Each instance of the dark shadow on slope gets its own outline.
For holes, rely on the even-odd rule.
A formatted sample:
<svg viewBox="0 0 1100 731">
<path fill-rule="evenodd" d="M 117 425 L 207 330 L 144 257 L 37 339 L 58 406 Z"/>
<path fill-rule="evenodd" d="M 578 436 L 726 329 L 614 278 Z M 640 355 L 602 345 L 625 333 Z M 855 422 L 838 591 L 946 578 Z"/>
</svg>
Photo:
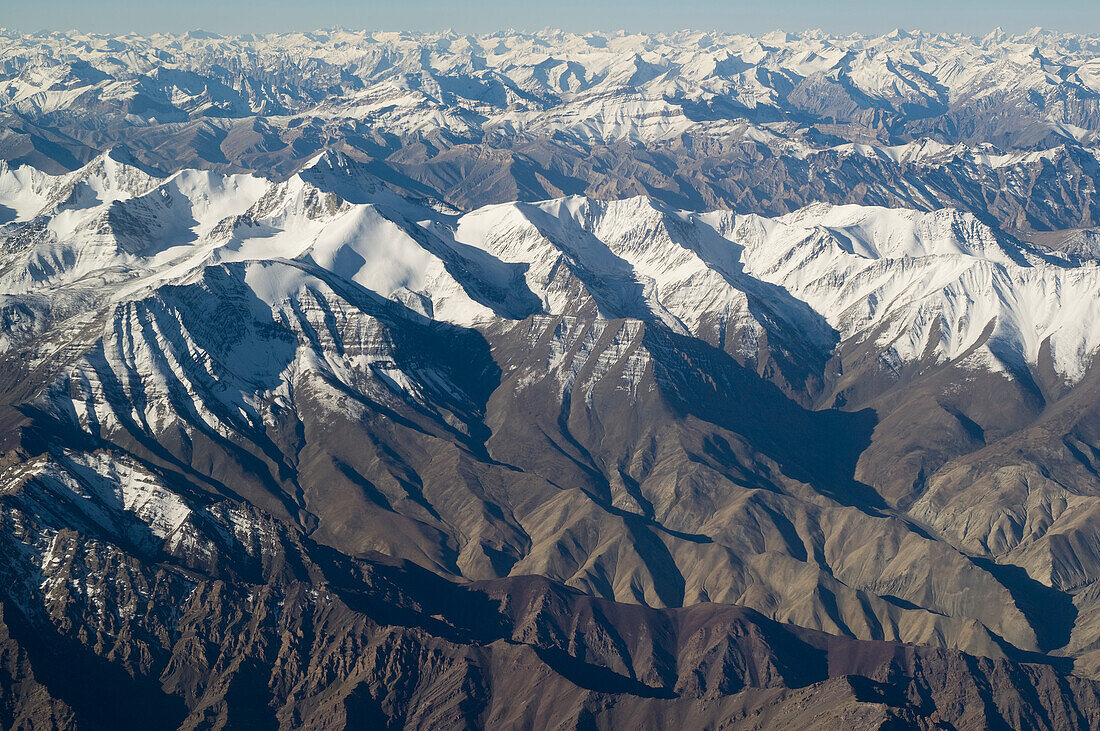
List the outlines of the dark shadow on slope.
<svg viewBox="0 0 1100 731">
<path fill-rule="evenodd" d="M 369 681 L 362 681 L 344 699 L 343 703 L 345 716 L 345 729 L 392 729 L 400 728 L 402 723 L 397 719 L 391 719 L 381 701 L 373 696 Z"/>
<path fill-rule="evenodd" d="M 803 688 L 841 674 L 860 674 L 894 654 L 910 650 L 899 644 L 846 639 L 769 620 L 753 610 L 733 605 L 706 604 L 684 609 L 655 609 L 596 598 L 539 576 L 521 576 L 463 585 L 455 584 L 417 565 L 380 555 L 366 561 L 354 561 L 328 548 L 311 545 L 311 555 L 319 559 L 328 583 L 349 607 L 383 624 L 419 629 L 453 642 L 487 645 L 501 641 L 529 646 L 551 670 L 583 688 L 602 693 L 622 693 L 638 697 L 673 698 L 681 670 L 677 666 L 686 636 L 708 626 L 707 634 L 726 635 L 736 656 L 730 669 L 739 675 L 731 679 L 740 687 L 771 685 L 766 673 L 776 672 L 785 688 Z M 626 667 L 625 672 L 585 658 L 593 648 L 601 655 L 609 642 Z M 651 685 L 638 680 L 636 671 L 659 658 L 661 682 Z M 646 657 L 631 657 L 632 639 L 640 633 L 653 637 Z M 587 647 L 585 626 L 596 630 L 599 646 Z M 513 638 L 518 629 L 532 639 L 520 641 Z M 743 665 L 762 665 L 763 674 Z"/>
<path fill-rule="evenodd" d="M 630 543 L 645 559 L 645 565 L 652 578 L 654 589 L 664 606 L 675 607 L 683 606 L 686 589 L 686 582 L 673 557 L 666 545 L 643 520 L 633 517 L 625 517 L 624 523 L 631 539 Z M 639 597 L 639 602 L 644 602 L 644 597 Z"/>
<path fill-rule="evenodd" d="M 1010 592 L 1017 607 L 1024 615 L 1035 632 L 1037 644 L 1044 654 L 1063 647 L 1068 643 L 1078 615 L 1078 610 L 1071 595 L 1045 585 L 1031 578 L 1022 567 L 997 563 L 987 558 L 969 557 L 973 563 L 990 574 Z M 1046 658 L 1049 663 L 1056 658 Z M 1072 666 L 1072 660 L 1067 658 L 1068 663 Z M 1033 663 L 1039 660 L 1027 659 Z"/>
<path fill-rule="evenodd" d="M 423 196 L 427 196 L 442 201 L 442 194 L 430 187 L 402 173 L 386 162 L 381 160 L 374 159 L 365 165 L 368 171 L 393 188 L 400 194 L 406 194 L 410 193 Z"/>
<path fill-rule="evenodd" d="M 622 519 L 627 523 L 644 530 L 648 527 L 659 531 L 676 538 L 698 544 L 712 543 L 713 539 L 709 536 L 675 530 L 663 525 L 653 517 L 651 508 L 643 515 L 627 511 L 612 504 L 611 499 L 611 485 L 606 475 L 596 467 L 597 463 L 590 451 L 573 436 L 568 424 L 568 417 L 571 405 L 571 396 L 567 391 L 562 398 L 562 405 L 558 418 L 559 433 L 564 437 L 568 444 L 578 451 L 580 459 L 566 451 L 548 434 L 540 429 L 551 446 L 563 457 L 568 460 L 580 470 L 597 486 L 602 490 L 602 494 L 593 492 L 578 486 L 586 496 L 606 512 Z M 650 504 L 640 492 L 633 496 L 643 507 Z M 549 483 L 561 488 L 555 480 L 547 477 Z M 662 544 L 661 548 L 667 553 L 667 548 Z"/>
<path fill-rule="evenodd" d="M 111 203 L 106 214 L 106 223 L 114 237 L 120 251 L 136 256 L 151 257 L 172 247 L 190 244 L 198 239 L 194 229 L 199 224 L 189 212 L 183 215 L 172 216 L 173 211 L 185 208 L 190 203 L 174 185 L 163 185 L 144 195 Z"/>
<path fill-rule="evenodd" d="M 636 697 L 670 699 L 678 697 L 677 693 L 670 688 L 649 686 L 637 680 L 617 673 L 605 667 L 580 661 L 561 649 L 536 647 L 533 650 L 540 660 L 564 678 L 576 685 L 597 693 L 618 694 L 628 694 Z"/>
<path fill-rule="evenodd" d="M 239 666 L 233 676 L 224 695 L 228 727 L 260 731 L 279 728 L 279 722 L 273 706 L 277 701 L 269 686 L 271 672 L 255 659 L 246 659 Z"/>
<path fill-rule="evenodd" d="M 169 174 L 164 171 L 155 167 L 146 164 L 136 156 L 134 150 L 127 144 L 116 144 L 110 148 L 109 154 L 112 159 L 123 164 L 137 169 L 146 175 L 153 178 L 164 178 Z"/>
<path fill-rule="evenodd" d="M 643 336 L 646 347 L 653 356 L 655 378 L 668 402 L 683 415 L 689 415 L 743 436 L 756 448 L 777 462 L 787 476 L 810 484 L 818 491 L 843 505 L 856 507 L 879 516 L 887 505 L 874 489 L 853 479 L 860 454 L 869 446 L 877 418 L 870 408 L 855 413 L 832 410 L 810 411 L 793 402 L 776 386 L 736 362 L 729 354 L 700 340 L 676 334 L 665 328 L 648 325 Z"/>
<path fill-rule="evenodd" d="M 587 192 L 592 181 L 586 178 L 571 174 L 568 163 L 568 156 L 577 154 L 577 150 L 571 149 L 569 137 L 560 132 L 554 132 L 547 138 L 540 138 L 522 146 L 517 149 L 517 158 L 533 168 L 537 173 L 560 191 L 562 195 L 582 195 Z"/>
<path fill-rule="evenodd" d="M 765 103 L 751 108 L 737 102 L 730 97 L 717 95 L 707 98 L 692 99 L 686 96 L 674 96 L 664 95 L 664 101 L 671 105 L 679 106 L 686 118 L 694 122 L 707 122 L 737 120 L 744 120 L 753 124 L 761 124 L 782 121 L 784 116 L 779 110 Z"/>
<path fill-rule="evenodd" d="M 653 310 L 645 295 L 643 285 L 638 279 L 631 264 L 617 255 L 602 241 L 572 218 L 557 218 L 536 205 L 520 204 L 519 208 L 532 226 L 564 256 L 568 269 L 582 284 L 597 305 L 601 314 L 607 318 L 631 318 L 646 321 L 660 321 L 659 314 Z"/>
<path fill-rule="evenodd" d="M 839 340 L 839 334 L 822 316 L 782 287 L 761 280 L 744 273 L 743 247 L 719 235 L 717 231 L 706 225 L 687 226 L 671 212 L 663 211 L 666 231 L 674 243 L 694 253 L 713 271 L 720 275 L 729 285 L 745 294 L 748 308 L 753 318 L 766 329 L 768 353 L 787 381 L 796 392 L 802 386 L 812 391 L 806 395 L 812 398 L 824 377 L 827 364 Z M 810 386 L 816 380 L 817 386 Z"/>
<path fill-rule="evenodd" d="M 446 240 L 440 236 L 445 229 L 430 230 L 381 205 L 378 210 L 427 251 L 441 260 L 448 273 L 459 283 L 470 298 L 501 316 L 510 319 L 521 319 L 543 311 L 542 300 L 531 291 L 526 282 L 527 264 L 505 262 L 478 248 L 456 241 L 449 232 Z"/>
<path fill-rule="evenodd" d="M 261 392 L 277 387 L 279 374 L 294 356 L 293 338 L 277 327 L 268 308 L 244 285 L 242 268 L 210 267 L 204 273 L 202 285 L 163 286 L 159 300 L 146 300 L 134 305 L 141 310 L 140 324 L 148 343 L 161 343 L 161 338 L 149 323 L 154 318 L 169 342 L 177 344 L 192 339 L 209 357 L 215 372 L 213 376 L 186 358 L 175 354 L 187 373 L 189 384 L 176 375 L 163 348 L 152 351 L 153 361 L 165 381 L 173 409 L 220 453 L 228 457 L 284 506 L 290 516 L 297 513 L 301 496 L 285 494 L 285 482 L 295 482 L 295 471 L 264 431 L 239 415 L 219 395 L 236 386 Z M 126 376 L 129 392 L 117 379 L 113 368 L 106 360 L 100 348 L 89 357 L 120 421 L 136 442 L 153 454 L 192 474 L 198 474 L 187 459 L 167 448 L 144 418 L 147 404 L 143 374 L 129 364 Z M 194 410 L 192 384 L 201 389 L 204 406 L 242 435 L 265 459 L 220 433 Z M 113 333 L 121 353 L 133 335 L 118 322 Z M 259 363 L 265 367 L 246 374 L 236 372 L 242 363 Z M 202 480 L 223 487 L 223 481 L 208 473 Z M 134 420 L 124 403 L 129 398 L 140 421 Z"/>
<path fill-rule="evenodd" d="M 501 383 L 501 370 L 492 357 L 489 342 L 476 330 L 431 320 L 395 301 L 386 299 L 348 280 L 340 278 L 320 267 L 303 262 L 279 260 L 280 264 L 296 267 L 321 280 L 338 295 L 367 315 L 375 318 L 383 325 L 387 342 L 392 348 L 396 366 L 406 375 L 417 379 L 417 385 L 432 398 L 428 406 L 406 397 L 406 403 L 410 409 L 426 417 L 481 458 L 488 458 L 485 442 L 491 434 L 482 421 L 489 397 Z M 465 423 L 467 434 L 448 424 L 440 412 L 441 407 Z M 383 407 L 359 395 L 358 400 L 378 409 Z"/>
<path fill-rule="evenodd" d="M 25 650 L 37 680 L 45 686 L 53 696 L 69 704 L 80 721 L 81 728 L 146 730 L 156 728 L 176 728 L 188 714 L 183 699 L 165 693 L 155 678 L 138 675 L 134 678 L 119 664 L 98 656 L 82 644 L 58 633 L 52 624 L 44 619 L 32 622 L 21 613 L 9 611 L 13 603 L 5 602 L 3 616 L 12 636 Z"/>
<path fill-rule="evenodd" d="M 384 624 L 419 629 L 453 642 L 486 645 L 500 641 L 511 643 L 516 619 L 503 613 L 501 608 L 509 605 L 491 597 L 482 589 L 457 585 L 419 566 L 379 555 L 375 561 L 359 562 L 365 572 L 361 581 L 351 575 L 355 571 L 349 559 L 335 550 L 311 543 L 311 554 L 318 559 L 331 586 L 350 608 Z M 601 693 L 624 693 L 640 697 L 671 698 L 677 696 L 671 688 L 649 686 L 634 678 L 579 658 L 551 643 L 541 641 L 536 644 L 526 643 L 551 670 L 581 687 Z M 505 580 L 518 589 L 514 599 L 522 610 L 534 606 L 530 594 L 546 596 L 551 599 L 538 609 L 544 621 L 553 622 L 563 619 L 559 612 L 571 615 L 577 611 L 572 605 L 575 601 L 595 601 L 581 593 L 539 577 L 520 577 Z"/>
<path fill-rule="evenodd" d="M 94 149 L 62 131 L 59 126 L 53 126 L 46 120 L 32 121 L 17 113 L 9 113 L 0 118 L 0 125 L 10 133 L 0 148 L 0 155 L 14 166 L 27 164 L 49 174 L 57 175 L 75 171 L 100 154 L 103 149 Z M 69 132 L 79 133 L 70 127 Z"/>
</svg>

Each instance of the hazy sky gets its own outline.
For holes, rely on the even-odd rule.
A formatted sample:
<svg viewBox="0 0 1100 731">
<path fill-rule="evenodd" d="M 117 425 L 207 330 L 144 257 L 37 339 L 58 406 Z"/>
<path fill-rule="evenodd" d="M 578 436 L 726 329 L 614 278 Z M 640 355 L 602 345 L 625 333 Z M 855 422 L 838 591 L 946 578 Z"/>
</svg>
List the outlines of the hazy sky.
<svg viewBox="0 0 1100 731">
<path fill-rule="evenodd" d="M 488 0 L 463 2 L 442 0 L 199 0 L 145 0 L 0 0 L 0 25 L 24 31 L 77 29 L 101 32 L 176 32 L 198 28 L 224 33 L 308 30 L 338 25 L 350 28 L 432 30 L 451 28 L 461 32 L 480 32 L 507 28 L 534 29 L 553 27 L 573 31 L 607 30 L 654 31 L 688 28 L 759 33 L 779 28 L 789 30 L 820 28 L 832 32 L 882 33 L 897 28 L 981 34 L 999 25 L 1011 33 L 1035 26 L 1086 33 L 1100 33 L 1100 0 L 855 0 L 832 2 L 797 2 L 793 0 L 610 0 Z"/>
</svg>

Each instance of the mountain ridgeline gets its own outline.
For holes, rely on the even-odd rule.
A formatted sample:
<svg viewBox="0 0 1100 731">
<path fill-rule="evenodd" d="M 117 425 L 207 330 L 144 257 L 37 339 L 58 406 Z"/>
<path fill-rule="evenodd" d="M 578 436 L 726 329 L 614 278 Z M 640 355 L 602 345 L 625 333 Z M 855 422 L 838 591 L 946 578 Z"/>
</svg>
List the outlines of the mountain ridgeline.
<svg viewBox="0 0 1100 731">
<path fill-rule="evenodd" d="M 0 334 L 0 728 L 606 728 L 619 727 L 1088 728 L 1100 725 L 1100 270 L 1096 197 L 1100 38 L 1046 33 L 980 39 L 898 33 L 884 37 L 502 34 L 479 37 L 329 31 L 295 37 L 0 35 Z"/>
</svg>

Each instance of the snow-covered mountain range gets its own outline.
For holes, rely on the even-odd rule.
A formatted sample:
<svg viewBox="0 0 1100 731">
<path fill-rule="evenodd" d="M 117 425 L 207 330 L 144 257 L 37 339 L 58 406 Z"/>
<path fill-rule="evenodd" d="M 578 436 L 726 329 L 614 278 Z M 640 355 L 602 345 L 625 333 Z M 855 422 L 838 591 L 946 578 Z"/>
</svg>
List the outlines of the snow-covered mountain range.
<svg viewBox="0 0 1100 731">
<path fill-rule="evenodd" d="M 189 167 L 287 177 L 324 149 L 338 148 L 367 162 L 388 185 L 467 209 L 508 200 L 538 201 L 572 194 L 605 199 L 646 195 L 689 210 L 724 208 L 773 216 L 819 201 L 923 208 L 957 207 L 1010 230 L 1057 231 L 1100 227 L 1094 180 L 1100 116 L 1100 37 L 1036 31 L 1012 37 L 997 31 L 983 38 L 898 32 L 879 37 L 778 33 L 760 37 L 706 33 L 648 35 L 503 32 L 481 36 L 331 30 L 306 34 L 225 37 L 201 33 L 154 37 L 5 32 L 0 39 L 0 158 L 54 172 L 73 171 L 108 149 L 126 148 L 135 163 L 169 173 Z"/>
<path fill-rule="evenodd" d="M 0 169 L 0 205 L 14 213 L 4 229 L 9 241 L 0 270 L 6 313 L 26 312 L 3 333 L 8 347 L 51 326 L 37 302 L 66 313 L 70 302 L 101 301 L 104 307 L 144 296 L 158 287 L 192 281 L 208 266 L 242 263 L 257 297 L 272 306 L 304 287 L 298 267 L 316 267 L 430 319 L 462 326 L 537 315 L 592 315 L 657 322 L 680 334 L 720 341 L 737 332 L 731 354 L 755 362 L 762 337 L 796 337 L 824 363 L 836 347 L 872 346 L 883 366 L 898 371 L 917 361 L 935 366 L 954 361 L 989 371 L 1050 367 L 1070 386 L 1082 380 L 1100 346 L 1100 263 L 1052 253 L 1000 234 L 971 215 L 948 209 L 931 212 L 819 203 L 780 217 L 680 211 L 642 197 L 604 202 L 576 196 L 539 203 L 502 203 L 462 214 L 432 201 L 400 198 L 371 176 L 366 166 L 338 153 L 325 153 L 287 181 L 187 170 L 160 179 L 105 154 L 73 173 L 53 176 L 28 167 Z"/>
<path fill-rule="evenodd" d="M 1100 92 L 1100 37 L 1035 31 L 1013 37 L 996 31 L 983 38 L 896 31 L 881 37 L 775 33 L 759 37 L 698 32 L 661 35 L 530 33 L 506 32 L 480 35 L 328 31 L 285 35 L 225 37 L 201 32 L 175 36 L 98 36 L 74 33 L 4 34 L 2 98 L 5 110 L 38 118 L 123 111 L 163 123 L 253 115 L 334 123 L 351 120 L 384 134 L 525 137 L 562 133 L 581 140 L 655 142 L 698 131 L 721 137 L 735 132 L 786 141 L 798 150 L 814 144 L 766 123 L 816 121 L 826 124 L 950 136 L 955 142 L 1009 142 L 1009 147 L 1026 147 L 1050 139 L 1092 144 L 1100 127 L 1095 96 Z M 1002 112 L 995 135 L 978 125 L 952 129 L 945 122 L 992 106 Z M 746 130 L 745 118 L 765 125 Z"/>
<path fill-rule="evenodd" d="M 897 32 L 885 36 L 501 33 L 479 36 L 332 31 L 278 36 L 0 35 L 0 726 L 179 728 L 818 726 L 1090 728 L 1100 723 L 1100 202 L 1099 37 L 1039 32 L 978 38 Z"/>
</svg>

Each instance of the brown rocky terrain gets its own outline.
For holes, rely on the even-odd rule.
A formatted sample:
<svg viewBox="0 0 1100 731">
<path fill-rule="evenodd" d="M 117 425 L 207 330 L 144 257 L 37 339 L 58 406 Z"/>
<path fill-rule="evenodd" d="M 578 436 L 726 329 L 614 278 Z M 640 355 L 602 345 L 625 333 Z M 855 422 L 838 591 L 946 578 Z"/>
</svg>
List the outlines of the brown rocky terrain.
<svg viewBox="0 0 1100 731">
<path fill-rule="evenodd" d="M 1047 34 L 967 40 L 917 34 L 872 38 L 512 35 L 477 37 L 317 33 L 308 36 L 109 38 L 0 33 L 0 295 L 0 728 L 775 728 L 1080 729 L 1100 727 L 1100 272 L 1096 248 L 1097 108 L 1090 37 Z M 971 75 L 923 58 L 930 48 L 964 58 Z"/>
</svg>

